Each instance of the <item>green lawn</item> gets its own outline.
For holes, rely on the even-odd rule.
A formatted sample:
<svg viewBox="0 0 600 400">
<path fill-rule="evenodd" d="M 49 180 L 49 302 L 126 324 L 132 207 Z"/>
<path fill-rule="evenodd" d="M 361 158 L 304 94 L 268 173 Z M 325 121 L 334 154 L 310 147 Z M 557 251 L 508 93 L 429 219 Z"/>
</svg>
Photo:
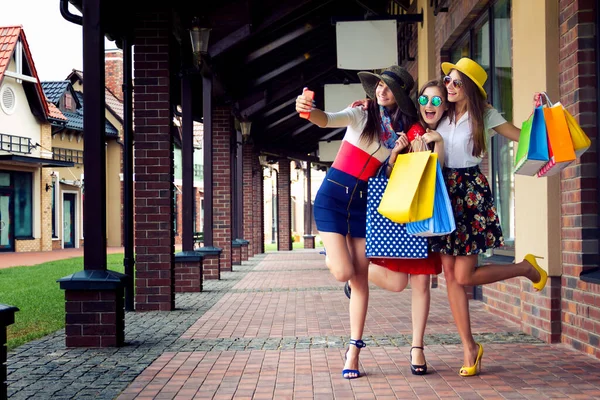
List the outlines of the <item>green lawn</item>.
<svg viewBox="0 0 600 400">
<path fill-rule="evenodd" d="M 30 266 L 14 267 L 0 270 L 0 303 L 17 307 L 21 310 L 15 314 L 15 323 L 9 326 L 7 332 L 7 346 L 9 350 L 29 341 L 42 337 L 65 327 L 65 305 L 64 294 L 56 280 L 83 269 L 83 257 L 79 257 Z M 123 273 L 123 254 L 108 254 L 107 259 L 108 269 Z"/>
</svg>

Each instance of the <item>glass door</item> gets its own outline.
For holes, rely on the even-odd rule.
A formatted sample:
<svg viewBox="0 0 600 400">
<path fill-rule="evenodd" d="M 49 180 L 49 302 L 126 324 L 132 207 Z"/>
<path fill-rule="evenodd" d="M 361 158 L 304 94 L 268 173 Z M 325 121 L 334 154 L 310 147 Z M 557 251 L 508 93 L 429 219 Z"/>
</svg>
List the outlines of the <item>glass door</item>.
<svg viewBox="0 0 600 400">
<path fill-rule="evenodd" d="M 14 251 L 14 245 L 12 229 L 12 219 L 13 219 L 11 203 L 11 194 L 7 191 L 0 190 L 0 251 L 5 252 Z"/>
<path fill-rule="evenodd" d="M 75 248 L 75 194 L 64 193 L 63 210 L 63 236 L 64 248 Z"/>
</svg>

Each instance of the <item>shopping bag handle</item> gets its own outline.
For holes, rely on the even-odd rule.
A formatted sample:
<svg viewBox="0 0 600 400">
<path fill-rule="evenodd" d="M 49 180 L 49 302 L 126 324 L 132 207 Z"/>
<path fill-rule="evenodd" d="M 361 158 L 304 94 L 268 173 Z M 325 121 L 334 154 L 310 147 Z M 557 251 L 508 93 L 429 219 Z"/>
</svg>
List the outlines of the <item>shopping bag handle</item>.
<svg viewBox="0 0 600 400">
<path fill-rule="evenodd" d="M 538 99 L 536 103 L 536 106 L 543 106 L 542 101 L 542 95 L 544 96 L 546 104 L 548 107 L 552 107 L 553 105 L 554 104 L 550 101 L 549 97 L 546 92 L 540 92 L 540 97 L 539 95 Z"/>
</svg>

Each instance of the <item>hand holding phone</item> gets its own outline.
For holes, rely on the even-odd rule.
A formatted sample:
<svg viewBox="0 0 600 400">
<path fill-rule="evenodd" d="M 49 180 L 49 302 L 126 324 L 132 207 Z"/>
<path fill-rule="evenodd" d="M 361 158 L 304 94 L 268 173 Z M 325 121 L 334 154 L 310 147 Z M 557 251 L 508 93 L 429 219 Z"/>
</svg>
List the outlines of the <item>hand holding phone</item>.
<svg viewBox="0 0 600 400">
<path fill-rule="evenodd" d="M 308 89 L 309 88 L 304 88 L 303 91 L 303 95 L 311 100 L 315 99 L 314 98 L 314 92 Z M 310 112 L 302 112 L 298 114 L 301 118 L 308 119 L 310 116 Z"/>
</svg>

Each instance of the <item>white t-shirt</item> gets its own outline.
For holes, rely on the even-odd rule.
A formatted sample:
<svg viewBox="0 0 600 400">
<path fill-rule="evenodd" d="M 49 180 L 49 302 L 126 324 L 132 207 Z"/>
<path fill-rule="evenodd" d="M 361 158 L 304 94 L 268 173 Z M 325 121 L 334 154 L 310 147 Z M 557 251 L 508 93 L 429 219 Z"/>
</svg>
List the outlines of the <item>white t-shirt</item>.
<svg viewBox="0 0 600 400">
<path fill-rule="evenodd" d="M 478 157 L 472 155 L 473 145 L 470 122 L 468 116 L 468 111 L 455 124 L 450 121 L 448 117 L 444 117 L 440 122 L 436 130 L 444 139 L 445 161 L 446 167 L 453 168 L 466 168 L 475 166 L 481 164 L 482 158 Z M 491 138 L 496 132 L 492 129 L 507 122 L 497 110 L 493 108 L 488 108 L 484 114 L 484 129 Z"/>
</svg>

